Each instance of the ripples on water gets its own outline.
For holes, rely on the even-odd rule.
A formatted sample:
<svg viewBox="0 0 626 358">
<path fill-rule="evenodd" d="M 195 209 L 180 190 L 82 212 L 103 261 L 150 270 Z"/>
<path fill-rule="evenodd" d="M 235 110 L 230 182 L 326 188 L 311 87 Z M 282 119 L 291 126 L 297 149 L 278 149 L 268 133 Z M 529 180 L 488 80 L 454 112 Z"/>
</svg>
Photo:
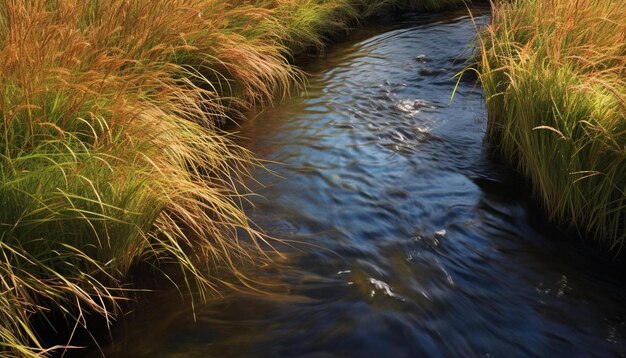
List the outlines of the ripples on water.
<svg viewBox="0 0 626 358">
<path fill-rule="evenodd" d="M 119 330 L 116 345 L 106 348 L 106 354 L 184 356 L 345 356 L 368 357 L 404 356 L 619 355 L 626 354 L 624 341 L 626 310 L 622 262 L 615 262 L 575 239 L 566 237 L 539 221 L 519 182 L 485 156 L 483 142 L 487 116 L 479 87 L 473 79 L 461 81 L 453 102 L 449 104 L 455 74 L 463 68 L 474 33 L 473 23 L 463 11 L 444 15 L 406 15 L 395 24 L 366 28 L 306 67 L 311 76 L 307 92 L 241 125 L 242 144 L 272 163 L 267 166 L 279 176 L 260 170 L 254 175 L 264 186 L 255 189 L 261 195 L 248 210 L 253 219 L 272 236 L 309 243 L 286 251 L 289 260 L 274 273 L 286 292 L 285 296 L 260 298 L 235 295 L 198 308 L 196 323 L 188 309 L 174 296 L 163 298 Z M 487 16 L 478 14 L 477 23 L 487 22 Z"/>
</svg>

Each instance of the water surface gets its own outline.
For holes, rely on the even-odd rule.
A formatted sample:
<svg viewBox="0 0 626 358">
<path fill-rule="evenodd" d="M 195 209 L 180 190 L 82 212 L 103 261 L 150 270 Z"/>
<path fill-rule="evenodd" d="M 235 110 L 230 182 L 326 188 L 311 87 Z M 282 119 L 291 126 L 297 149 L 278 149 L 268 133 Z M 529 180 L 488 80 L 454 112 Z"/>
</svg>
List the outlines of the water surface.
<svg viewBox="0 0 626 358">
<path fill-rule="evenodd" d="M 560 233 L 538 219 L 538 209 L 527 200 L 527 191 L 516 177 L 486 155 L 483 140 L 487 120 L 481 90 L 471 77 L 461 81 L 453 101 L 449 98 L 455 85 L 454 74 L 463 69 L 475 28 L 465 9 L 440 15 L 406 15 L 360 31 L 304 67 L 311 77 L 307 91 L 245 123 L 239 128 L 242 144 L 267 161 L 274 174 L 258 169 L 253 175 L 261 185 L 249 182 L 260 195 L 247 210 L 257 224 L 275 237 L 307 243 L 283 249 L 287 258 L 271 274 L 283 295 L 263 298 L 235 294 L 196 308 L 196 322 L 189 308 L 174 294 L 163 296 L 115 331 L 115 345 L 103 349 L 109 355 L 191 357 L 221 356 L 327 357 L 512 356 L 606 356 L 626 354 L 624 336 L 626 315 L 623 264 L 574 238 Z M 485 10 L 476 9 L 478 24 L 488 21 Z"/>
</svg>

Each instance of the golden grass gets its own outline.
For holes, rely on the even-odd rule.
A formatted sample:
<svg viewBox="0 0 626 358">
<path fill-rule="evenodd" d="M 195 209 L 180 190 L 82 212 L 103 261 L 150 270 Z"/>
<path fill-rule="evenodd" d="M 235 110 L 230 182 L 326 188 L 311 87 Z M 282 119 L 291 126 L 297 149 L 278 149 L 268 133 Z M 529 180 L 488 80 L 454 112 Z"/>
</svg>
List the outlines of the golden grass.
<svg viewBox="0 0 626 358">
<path fill-rule="evenodd" d="M 505 160 L 511 163 L 527 178 L 552 219 L 584 234 L 588 234 L 615 247 L 622 247 L 625 236 L 624 209 L 626 202 L 626 34 L 626 8 L 620 0 L 536 0 L 524 1 L 497 2 L 493 10 L 493 23 L 481 36 L 481 55 L 479 70 L 486 97 L 489 116 L 488 138 Z"/>
<path fill-rule="evenodd" d="M 216 128 L 214 119 L 224 115 L 224 105 L 214 88 L 202 89 L 199 76 L 190 77 L 192 69 L 175 61 L 194 52 L 192 37 L 200 38 L 211 26 L 224 26 L 225 18 L 192 22 L 199 14 L 185 2 L 93 2 L 9 1 L 0 6 L 2 17 L 0 71 L 3 140 L 0 144 L 2 171 L 0 224 L 2 251 L 2 306 L 0 334 L 7 352 L 27 355 L 46 351 L 30 327 L 32 319 L 41 319 L 49 310 L 62 312 L 77 324 L 85 324 L 84 311 L 92 311 L 111 319 L 117 314 L 117 301 L 126 297 L 123 279 L 131 266 L 141 260 L 175 262 L 188 281 L 182 285 L 197 287 L 203 295 L 212 289 L 210 267 L 226 266 L 237 273 L 236 259 L 253 258 L 236 237 L 241 230 L 254 242 L 261 237 L 251 226 L 241 208 L 235 187 L 252 158 Z"/>
</svg>

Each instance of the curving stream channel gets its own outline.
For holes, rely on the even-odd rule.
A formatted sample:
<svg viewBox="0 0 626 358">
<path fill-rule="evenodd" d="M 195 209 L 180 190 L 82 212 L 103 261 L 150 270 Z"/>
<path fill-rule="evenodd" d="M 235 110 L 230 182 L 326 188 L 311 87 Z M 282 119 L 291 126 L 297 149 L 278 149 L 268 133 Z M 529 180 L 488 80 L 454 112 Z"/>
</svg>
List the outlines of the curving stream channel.
<svg viewBox="0 0 626 358">
<path fill-rule="evenodd" d="M 523 356 L 626 356 L 626 295 L 623 262 L 546 224 L 517 177 L 486 155 L 483 140 L 486 124 L 484 100 L 475 79 L 463 79 L 451 104 L 449 100 L 456 81 L 450 78 L 464 67 L 475 28 L 465 9 L 444 14 L 406 15 L 356 32 L 321 58 L 304 65 L 311 78 L 307 91 L 244 123 L 239 130 L 243 145 L 267 161 L 272 173 L 257 169 L 250 184 L 259 195 L 248 209 L 255 222 L 272 236 L 307 243 L 281 248 L 288 258 L 271 272 L 285 294 L 267 297 L 235 294 L 196 308 L 196 319 L 176 294 L 165 295 L 115 330 L 115 344 L 102 349 L 108 356 L 158 356 L 181 357 L 230 356 L 316 357 Z M 478 24 L 488 21 L 487 9 L 475 8 Z"/>
</svg>

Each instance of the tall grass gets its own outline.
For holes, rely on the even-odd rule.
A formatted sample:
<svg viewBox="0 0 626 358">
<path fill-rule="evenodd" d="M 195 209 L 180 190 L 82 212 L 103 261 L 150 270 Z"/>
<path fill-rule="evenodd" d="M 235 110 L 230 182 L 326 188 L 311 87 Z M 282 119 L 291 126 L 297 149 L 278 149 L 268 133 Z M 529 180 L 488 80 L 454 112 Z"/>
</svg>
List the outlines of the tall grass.
<svg viewBox="0 0 626 358">
<path fill-rule="evenodd" d="M 228 270 L 230 276 L 245 281 L 238 269 L 243 261 L 257 262 L 266 258 L 266 238 L 254 228 L 240 207 L 247 193 L 238 191 L 250 165 L 256 165 L 252 155 L 234 144 L 219 126 L 240 111 L 287 96 L 291 86 L 302 83 L 303 74 L 290 62 L 296 52 L 322 46 L 331 34 L 386 6 L 409 6 L 430 8 L 455 2 L 347 0 L 145 0 L 123 1 L 95 0 L 4 0 L 0 4 L 0 207 L 0 356 L 37 356 L 73 344 L 71 339 L 46 348 L 34 326 L 54 328 L 50 315 L 62 315 L 70 325 L 87 327 L 90 315 L 101 315 L 111 324 L 120 313 L 120 304 L 134 288 L 126 278 L 131 268 L 139 263 L 178 267 L 182 277 L 181 289 L 197 288 L 202 298 L 217 288 L 222 267 Z"/>
<path fill-rule="evenodd" d="M 621 0 L 515 0 L 507 2 L 498 2 L 493 9 L 493 23 L 481 36 L 480 76 L 484 88 L 489 116 L 488 138 L 507 162 L 511 163 L 526 177 L 551 218 L 581 233 L 590 235 L 615 247 L 622 247 L 625 238 L 626 168 L 626 8 Z"/>
<path fill-rule="evenodd" d="M 11 353 L 31 354 L 45 352 L 36 333 L 30 329 L 33 321 L 44 319 L 48 311 L 62 312 L 69 321 L 85 325 L 84 312 L 94 312 L 110 319 L 117 313 L 117 302 L 126 296 L 123 279 L 132 265 L 140 260 L 176 262 L 187 281 L 205 295 L 211 287 L 209 267 L 223 265 L 236 272 L 235 258 L 247 254 L 236 238 L 241 229 L 253 240 L 260 238 L 241 210 L 234 186 L 250 161 L 249 154 L 233 145 L 215 126 L 215 119 L 225 111 L 216 91 L 200 87 L 198 77 L 177 60 L 193 52 L 193 37 L 201 38 L 210 26 L 222 26 L 227 17 L 193 22 L 199 15 L 183 2 L 168 1 L 154 2 L 11 1 L 0 4 L 2 52 L 0 56 L 0 99 L 3 139 L 0 143 L 0 199 L 0 227 L 2 294 L 0 318 L 2 343 Z"/>
</svg>

